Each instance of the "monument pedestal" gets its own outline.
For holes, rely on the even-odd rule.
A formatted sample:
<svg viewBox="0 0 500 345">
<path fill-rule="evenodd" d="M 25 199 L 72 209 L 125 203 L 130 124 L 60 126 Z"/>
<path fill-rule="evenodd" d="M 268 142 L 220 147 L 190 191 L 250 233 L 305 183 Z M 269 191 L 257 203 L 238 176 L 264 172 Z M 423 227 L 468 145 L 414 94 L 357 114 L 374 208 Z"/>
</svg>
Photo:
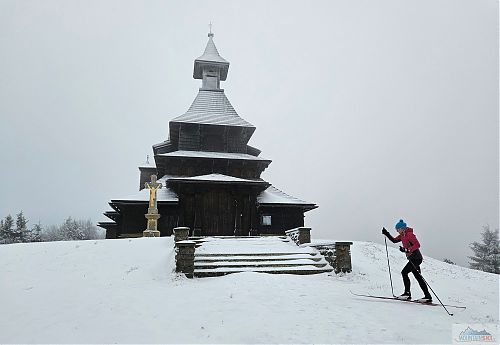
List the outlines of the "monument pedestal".
<svg viewBox="0 0 500 345">
<path fill-rule="evenodd" d="M 156 230 L 144 230 L 143 233 L 143 237 L 160 237 L 160 232 Z"/>
<path fill-rule="evenodd" d="M 145 216 L 147 219 L 147 229 L 143 231 L 143 237 L 160 237 L 160 231 L 157 230 L 157 224 L 158 220 L 161 216 L 158 212 L 157 208 L 150 208 L 149 207 L 148 212 Z"/>
</svg>

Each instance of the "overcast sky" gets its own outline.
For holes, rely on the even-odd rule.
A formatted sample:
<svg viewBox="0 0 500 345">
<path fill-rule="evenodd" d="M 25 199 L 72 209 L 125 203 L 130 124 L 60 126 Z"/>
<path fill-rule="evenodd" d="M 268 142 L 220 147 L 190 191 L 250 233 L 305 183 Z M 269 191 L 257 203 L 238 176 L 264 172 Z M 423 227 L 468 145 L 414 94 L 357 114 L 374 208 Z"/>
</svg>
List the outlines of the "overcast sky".
<svg viewBox="0 0 500 345">
<path fill-rule="evenodd" d="M 231 63 L 227 80 L 221 84 L 238 115 L 258 127 L 249 144 L 262 150 L 261 156 L 274 160 L 262 177 L 289 194 L 320 205 L 318 209 L 306 213 L 306 225 L 313 227 L 312 237 L 383 242 L 380 229 L 384 226 L 391 230 L 401 216 L 414 228 L 424 254 L 466 264 L 470 241 L 479 240 L 482 227 L 487 224 L 496 229 L 499 223 L 498 2 L 494 0 L 402 1 L 175 1 L 0 1 L 0 217 L 23 210 L 32 223 L 55 224 L 70 216 L 102 221 L 110 199 L 128 195 L 139 189 L 139 166 L 152 151 L 151 146 L 168 138 L 168 122 L 188 109 L 202 82 L 192 78 L 193 62 L 205 49 L 209 21 L 213 23 L 215 42 L 221 56 Z"/>
</svg>

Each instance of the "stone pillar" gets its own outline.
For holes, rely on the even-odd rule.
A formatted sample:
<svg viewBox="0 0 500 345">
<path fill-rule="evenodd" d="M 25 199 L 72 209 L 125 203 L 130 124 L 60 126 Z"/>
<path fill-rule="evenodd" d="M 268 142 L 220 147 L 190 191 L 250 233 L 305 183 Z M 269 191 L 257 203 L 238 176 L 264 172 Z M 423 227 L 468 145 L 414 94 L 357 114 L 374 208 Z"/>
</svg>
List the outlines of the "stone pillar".
<svg viewBox="0 0 500 345">
<path fill-rule="evenodd" d="M 335 242 L 335 249 L 334 253 L 335 259 L 335 273 L 344 272 L 351 272 L 352 270 L 350 247 L 352 244 L 352 242 Z"/>
<path fill-rule="evenodd" d="M 311 228 L 301 227 L 298 228 L 299 233 L 298 238 L 299 245 L 302 244 L 311 242 L 311 236 L 310 234 Z"/>
<path fill-rule="evenodd" d="M 157 222 L 158 220 L 161 216 L 157 213 L 157 209 L 156 208 L 156 213 L 149 213 L 144 216 L 147 218 L 147 229 L 143 231 L 143 237 L 160 237 L 160 231 L 157 230 Z"/>
<path fill-rule="evenodd" d="M 174 236 L 174 240 L 175 242 L 187 240 L 189 236 L 190 227 L 177 227 L 173 229 Z"/>
<path fill-rule="evenodd" d="M 194 274 L 194 258 L 195 248 L 196 242 L 192 241 L 185 240 L 183 241 L 179 241 L 175 243 L 176 249 L 176 272 L 180 273 L 184 273 L 188 278 L 193 278 Z"/>
<path fill-rule="evenodd" d="M 311 242 L 311 235 L 310 237 L 311 228 L 302 227 L 298 227 L 300 228 L 297 228 L 285 231 L 285 234 L 289 237 L 298 245 Z"/>
</svg>

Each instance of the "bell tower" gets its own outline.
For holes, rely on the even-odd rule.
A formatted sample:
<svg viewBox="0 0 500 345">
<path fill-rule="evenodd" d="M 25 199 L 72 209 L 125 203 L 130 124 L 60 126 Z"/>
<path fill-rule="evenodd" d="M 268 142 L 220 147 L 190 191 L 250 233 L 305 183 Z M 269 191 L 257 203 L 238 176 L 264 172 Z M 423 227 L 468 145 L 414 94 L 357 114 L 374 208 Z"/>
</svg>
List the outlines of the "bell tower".
<svg viewBox="0 0 500 345">
<path fill-rule="evenodd" d="M 208 35 L 209 38 L 203 55 L 195 59 L 194 65 L 193 78 L 196 79 L 202 79 L 202 90 L 220 90 L 220 81 L 225 81 L 227 77 L 229 66 L 229 62 L 220 56 L 213 40 L 214 35 L 211 31 Z"/>
</svg>

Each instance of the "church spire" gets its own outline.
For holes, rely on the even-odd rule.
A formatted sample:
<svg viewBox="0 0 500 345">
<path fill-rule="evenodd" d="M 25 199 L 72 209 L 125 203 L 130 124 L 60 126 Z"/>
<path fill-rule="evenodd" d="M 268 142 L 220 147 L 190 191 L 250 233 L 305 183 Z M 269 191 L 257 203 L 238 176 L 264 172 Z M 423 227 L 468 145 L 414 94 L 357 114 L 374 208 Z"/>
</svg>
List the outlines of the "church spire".
<svg viewBox="0 0 500 345">
<path fill-rule="evenodd" d="M 214 35 L 212 32 L 210 23 L 210 31 L 208 35 L 208 41 L 204 53 L 194 61 L 193 79 L 202 79 L 202 89 L 209 89 L 216 90 L 220 89 L 220 80 L 225 81 L 226 80 L 229 67 L 229 62 L 220 56 L 213 40 Z"/>
</svg>

